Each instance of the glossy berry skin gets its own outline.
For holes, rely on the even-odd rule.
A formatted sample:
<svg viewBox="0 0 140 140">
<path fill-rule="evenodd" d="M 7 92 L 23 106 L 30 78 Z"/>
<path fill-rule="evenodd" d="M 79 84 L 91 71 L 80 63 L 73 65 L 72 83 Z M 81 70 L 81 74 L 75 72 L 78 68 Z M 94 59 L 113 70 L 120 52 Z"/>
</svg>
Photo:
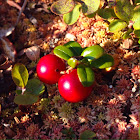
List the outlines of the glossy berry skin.
<svg viewBox="0 0 140 140">
<path fill-rule="evenodd" d="M 43 82 L 47 84 L 53 84 L 57 83 L 59 79 L 59 78 L 63 75 L 59 73 L 62 71 L 65 71 L 66 69 L 66 67 L 64 61 L 61 61 L 63 60 L 59 58 L 55 55 L 53 54 L 49 54 L 44 56 L 39 60 L 39 61 L 36 68 L 38 78 Z"/>
<path fill-rule="evenodd" d="M 91 93 L 93 86 L 93 85 L 89 87 L 84 87 L 81 82 L 80 82 L 77 74 L 77 70 L 75 68 L 71 73 L 67 74 L 66 74 L 62 76 L 61 77 L 58 82 L 58 88 L 61 95 L 66 101 L 72 102 L 74 103 L 82 101 L 88 97 Z"/>
</svg>

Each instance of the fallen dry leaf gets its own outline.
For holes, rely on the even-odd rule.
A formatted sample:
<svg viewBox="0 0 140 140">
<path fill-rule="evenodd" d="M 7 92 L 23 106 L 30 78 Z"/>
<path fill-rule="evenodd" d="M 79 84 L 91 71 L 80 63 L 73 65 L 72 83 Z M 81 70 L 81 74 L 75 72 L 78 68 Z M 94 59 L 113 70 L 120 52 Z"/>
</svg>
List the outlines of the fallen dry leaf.
<svg viewBox="0 0 140 140">
<path fill-rule="evenodd" d="M 13 25 L 12 27 L 11 27 L 7 29 L 1 29 L 0 32 L 0 38 L 9 36 L 13 31 L 15 28 Z"/>
<path fill-rule="evenodd" d="M 11 6 L 17 8 L 19 10 L 21 10 L 21 6 L 18 5 L 18 4 L 11 0 L 7 0 L 7 3 Z"/>
<path fill-rule="evenodd" d="M 4 37 L 2 38 L 1 39 L 2 43 L 2 47 L 5 53 L 8 57 L 10 59 L 14 62 L 15 60 L 16 51 L 14 46 L 13 45 L 11 41 L 10 43 L 10 40 L 8 38 Z"/>
<path fill-rule="evenodd" d="M 6 55 L 1 54 L 0 57 L 0 71 L 2 69 L 6 69 L 10 67 L 11 65 L 12 64 L 8 61 L 8 57 L 4 56 Z"/>
<path fill-rule="evenodd" d="M 26 49 L 26 54 L 29 59 L 33 61 L 36 61 L 38 59 L 40 55 L 40 51 L 39 47 L 35 46 L 33 46 L 31 47 Z"/>
</svg>

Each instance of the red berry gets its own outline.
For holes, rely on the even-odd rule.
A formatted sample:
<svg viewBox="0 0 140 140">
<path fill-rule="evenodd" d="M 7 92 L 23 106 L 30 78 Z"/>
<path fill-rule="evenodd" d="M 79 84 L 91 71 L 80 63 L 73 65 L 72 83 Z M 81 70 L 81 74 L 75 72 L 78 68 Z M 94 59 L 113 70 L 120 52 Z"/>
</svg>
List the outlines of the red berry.
<svg viewBox="0 0 140 140">
<path fill-rule="evenodd" d="M 82 101 L 88 97 L 91 93 L 93 86 L 93 85 L 89 87 L 84 87 L 81 82 L 80 82 L 77 74 L 77 70 L 75 68 L 71 73 L 67 74 L 66 74 L 62 76 L 61 77 L 58 82 L 58 88 L 61 95 L 64 99 L 70 102 L 78 102 Z"/>
<path fill-rule="evenodd" d="M 37 69 L 37 75 L 39 79 L 43 82 L 47 84 L 53 84 L 57 83 L 59 79 L 62 75 L 61 73 L 60 75 L 60 71 L 65 71 L 66 69 L 66 67 L 64 61 L 61 61 L 63 60 L 57 57 L 57 56 L 52 54 L 48 54 L 48 55 L 43 56 L 39 61 L 37 65 L 36 71 Z"/>
</svg>

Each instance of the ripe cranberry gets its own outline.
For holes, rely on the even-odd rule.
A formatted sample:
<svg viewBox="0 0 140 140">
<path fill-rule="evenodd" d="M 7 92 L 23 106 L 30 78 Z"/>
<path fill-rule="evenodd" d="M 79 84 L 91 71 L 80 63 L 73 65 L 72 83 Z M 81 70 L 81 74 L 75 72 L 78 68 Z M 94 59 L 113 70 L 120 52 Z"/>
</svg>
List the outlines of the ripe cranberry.
<svg viewBox="0 0 140 140">
<path fill-rule="evenodd" d="M 60 71 L 62 71 L 66 70 L 66 67 L 64 61 L 56 56 L 52 54 L 48 54 L 48 55 L 43 56 L 39 61 L 37 65 L 36 71 L 37 69 L 37 75 L 39 79 L 43 82 L 47 84 L 53 84 L 57 83 L 59 79 L 62 75 L 61 73 L 60 75 Z"/>
<path fill-rule="evenodd" d="M 58 82 L 58 88 L 61 95 L 64 99 L 70 102 L 78 102 L 82 101 L 88 97 L 91 93 L 93 86 L 92 84 L 90 87 L 84 87 L 81 82 L 80 82 L 77 74 L 77 70 L 75 68 L 71 73 L 67 74 L 66 74 L 62 76 L 61 77 Z"/>
</svg>

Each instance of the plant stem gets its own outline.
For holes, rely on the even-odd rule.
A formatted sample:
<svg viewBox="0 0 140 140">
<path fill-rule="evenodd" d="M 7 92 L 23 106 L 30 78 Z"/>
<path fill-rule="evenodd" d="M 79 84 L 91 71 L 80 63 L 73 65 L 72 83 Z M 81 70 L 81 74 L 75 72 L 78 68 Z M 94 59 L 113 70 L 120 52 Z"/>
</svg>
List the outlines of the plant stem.
<svg viewBox="0 0 140 140">
<path fill-rule="evenodd" d="M 24 0 L 24 2 L 18 16 L 15 26 L 17 26 L 18 23 L 21 15 L 25 8 L 28 1 L 29 0 Z"/>
<path fill-rule="evenodd" d="M 26 88 L 22 88 L 22 94 L 21 92 L 22 96 L 26 90 Z"/>
</svg>

